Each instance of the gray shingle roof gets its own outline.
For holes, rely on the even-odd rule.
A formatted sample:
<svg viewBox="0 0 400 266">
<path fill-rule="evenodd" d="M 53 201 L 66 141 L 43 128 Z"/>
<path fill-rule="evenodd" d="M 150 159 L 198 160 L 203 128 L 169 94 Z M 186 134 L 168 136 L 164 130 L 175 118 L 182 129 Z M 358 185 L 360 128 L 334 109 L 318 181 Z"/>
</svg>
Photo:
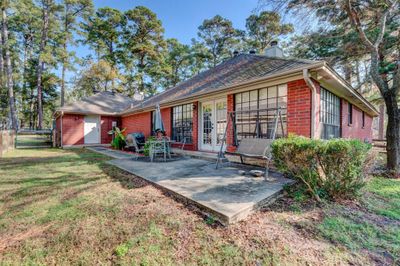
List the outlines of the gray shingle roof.
<svg viewBox="0 0 400 266">
<path fill-rule="evenodd" d="M 126 113 L 140 109 L 152 107 L 159 103 L 166 103 L 171 101 L 180 100 L 199 94 L 211 92 L 238 84 L 286 71 L 299 68 L 318 63 L 318 61 L 296 59 L 267 57 L 262 55 L 250 54 L 241 54 L 237 56 L 229 59 L 217 66 L 201 73 L 182 83 L 161 93 L 148 98 L 125 111 Z"/>
<path fill-rule="evenodd" d="M 82 100 L 68 104 L 63 107 L 59 108 L 58 111 L 62 111 L 66 113 L 77 113 L 88 114 L 111 115 L 117 115 L 128 108 L 138 103 L 138 102 L 128 97 L 121 94 L 109 92 L 105 91 L 106 92 L 99 92 L 91 96 L 83 98 Z"/>
</svg>

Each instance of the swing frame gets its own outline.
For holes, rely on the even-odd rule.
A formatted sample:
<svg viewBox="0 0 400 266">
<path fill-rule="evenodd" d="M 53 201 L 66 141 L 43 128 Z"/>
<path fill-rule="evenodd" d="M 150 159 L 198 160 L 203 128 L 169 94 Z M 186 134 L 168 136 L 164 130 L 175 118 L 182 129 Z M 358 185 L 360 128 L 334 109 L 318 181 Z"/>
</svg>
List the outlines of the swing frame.
<svg viewBox="0 0 400 266">
<path fill-rule="evenodd" d="M 269 181 L 269 169 L 270 161 L 272 160 L 271 147 L 272 142 L 276 139 L 276 134 L 278 127 L 278 122 L 280 122 L 282 132 L 285 138 L 285 135 L 282 116 L 282 107 L 274 108 L 256 110 L 236 111 L 232 111 L 228 113 L 228 117 L 221 146 L 217 157 L 216 168 L 218 170 L 219 165 L 225 157 L 225 154 L 231 155 L 235 155 L 240 157 L 241 163 L 244 163 L 243 158 L 247 157 L 250 158 L 262 159 L 266 161 L 265 172 L 265 179 Z M 259 138 L 247 139 L 243 145 L 249 145 L 249 143 L 256 145 L 261 145 L 265 146 L 262 153 L 257 153 L 241 152 L 241 144 L 243 141 L 237 145 L 238 147 L 237 152 L 231 152 L 223 151 L 224 145 L 226 143 L 227 131 L 231 123 L 233 130 L 235 146 L 237 144 L 236 125 L 235 126 L 236 113 L 245 113 L 265 111 L 271 111 L 275 109 L 274 125 L 271 138 L 269 139 Z M 259 120 L 257 120 L 256 130 L 259 130 Z M 258 137 L 260 135 L 257 133 Z"/>
</svg>

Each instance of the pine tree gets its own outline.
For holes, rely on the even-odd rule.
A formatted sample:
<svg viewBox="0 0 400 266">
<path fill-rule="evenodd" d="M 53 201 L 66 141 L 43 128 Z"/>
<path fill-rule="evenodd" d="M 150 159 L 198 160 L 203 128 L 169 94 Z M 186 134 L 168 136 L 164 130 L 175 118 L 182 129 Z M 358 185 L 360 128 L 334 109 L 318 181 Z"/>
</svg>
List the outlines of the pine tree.
<svg viewBox="0 0 400 266">
<path fill-rule="evenodd" d="M 231 21 L 216 14 L 213 18 L 204 20 L 202 24 L 198 28 L 198 36 L 201 40 L 203 44 L 207 49 L 211 59 L 208 66 L 214 67 L 225 59 L 231 56 L 233 52 L 235 45 L 240 42 L 244 34 L 240 31 L 234 28 Z"/>
</svg>

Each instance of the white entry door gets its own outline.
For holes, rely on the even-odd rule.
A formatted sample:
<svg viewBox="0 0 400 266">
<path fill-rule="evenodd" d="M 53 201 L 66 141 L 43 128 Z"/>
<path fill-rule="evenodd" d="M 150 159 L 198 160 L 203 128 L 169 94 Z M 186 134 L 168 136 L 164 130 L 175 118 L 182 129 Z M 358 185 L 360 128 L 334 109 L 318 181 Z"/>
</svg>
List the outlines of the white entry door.
<svg viewBox="0 0 400 266">
<path fill-rule="evenodd" d="M 100 121 L 99 116 L 85 116 L 84 121 L 84 143 L 87 144 L 99 144 L 100 142 Z"/>
<path fill-rule="evenodd" d="M 226 125 L 227 117 L 226 99 L 220 99 L 220 100 L 208 101 L 202 103 L 201 116 L 201 150 L 218 152 L 220 149 L 224 134 Z"/>
</svg>

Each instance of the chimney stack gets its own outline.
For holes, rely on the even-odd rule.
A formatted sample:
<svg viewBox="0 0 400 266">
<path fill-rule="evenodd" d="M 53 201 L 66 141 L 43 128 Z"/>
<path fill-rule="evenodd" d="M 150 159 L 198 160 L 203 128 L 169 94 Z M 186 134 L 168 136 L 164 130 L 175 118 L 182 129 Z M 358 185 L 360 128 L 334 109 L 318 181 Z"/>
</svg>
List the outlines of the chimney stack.
<svg viewBox="0 0 400 266">
<path fill-rule="evenodd" d="M 270 46 L 265 51 L 265 55 L 269 57 L 277 57 L 284 58 L 283 51 L 278 45 L 278 41 L 274 40 L 275 41 L 271 41 Z"/>
<path fill-rule="evenodd" d="M 140 92 L 135 92 L 133 96 L 133 99 L 136 101 L 140 101 L 144 100 L 144 93 Z"/>
</svg>

